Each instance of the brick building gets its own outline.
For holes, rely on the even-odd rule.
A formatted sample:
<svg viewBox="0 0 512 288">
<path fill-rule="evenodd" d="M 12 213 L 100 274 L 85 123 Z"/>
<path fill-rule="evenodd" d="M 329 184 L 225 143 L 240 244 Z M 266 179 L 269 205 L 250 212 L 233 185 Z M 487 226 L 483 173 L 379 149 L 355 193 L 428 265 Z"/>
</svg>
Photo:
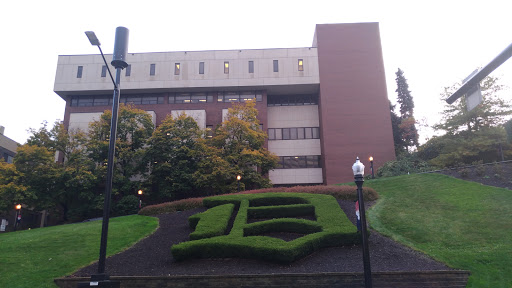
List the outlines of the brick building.
<svg viewBox="0 0 512 288">
<path fill-rule="evenodd" d="M 358 155 L 363 161 L 373 155 L 376 168 L 395 157 L 378 22 L 349 24 L 324 24 L 316 26 L 312 47 L 296 48 L 140 53 L 129 53 L 126 59 L 129 65 L 121 75 L 121 103 L 132 103 L 152 116 L 155 125 L 159 125 L 168 114 L 177 114 L 183 112 L 193 117 L 202 129 L 213 129 L 222 122 L 232 102 L 241 102 L 255 98 L 262 129 L 268 132 L 267 148 L 280 157 L 279 167 L 268 174 L 274 184 L 334 184 L 353 180 L 351 167 Z M 67 102 L 63 123 L 70 129 L 86 129 L 89 122 L 99 117 L 104 110 L 111 109 L 113 85 L 100 55 L 60 55 L 58 61 L 54 91 Z"/>
<path fill-rule="evenodd" d="M 17 148 L 19 145 L 17 142 L 11 139 L 4 135 L 5 130 L 4 126 L 0 126 L 0 159 L 4 159 L 7 163 L 13 163 L 14 157 L 16 153 Z"/>
</svg>

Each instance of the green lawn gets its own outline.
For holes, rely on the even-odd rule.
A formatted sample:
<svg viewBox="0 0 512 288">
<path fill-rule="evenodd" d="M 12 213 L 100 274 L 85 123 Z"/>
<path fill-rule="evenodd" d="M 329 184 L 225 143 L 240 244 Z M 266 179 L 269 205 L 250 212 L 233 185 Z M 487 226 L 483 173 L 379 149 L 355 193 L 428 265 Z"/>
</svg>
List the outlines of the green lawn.
<svg viewBox="0 0 512 288">
<path fill-rule="evenodd" d="M 398 241 L 423 252 L 454 268 L 468 270 L 472 273 L 467 287 L 512 287 L 512 191 L 483 185 L 436 174 L 423 174 L 419 175 L 409 175 L 366 181 L 365 185 L 375 188 L 381 197 L 377 203 L 369 212 L 369 220 L 372 228 Z"/>
<path fill-rule="evenodd" d="M 53 283 L 54 278 L 65 276 L 70 274 L 79 268 L 98 260 L 99 254 L 99 249 L 102 220 L 89 222 L 65 225 L 29 230 L 0 234 L 0 287 L 57 287 Z M 131 246 L 139 240 L 155 231 L 158 225 L 158 218 L 134 215 L 130 216 L 120 217 L 110 219 L 107 255 L 115 254 Z"/>
</svg>

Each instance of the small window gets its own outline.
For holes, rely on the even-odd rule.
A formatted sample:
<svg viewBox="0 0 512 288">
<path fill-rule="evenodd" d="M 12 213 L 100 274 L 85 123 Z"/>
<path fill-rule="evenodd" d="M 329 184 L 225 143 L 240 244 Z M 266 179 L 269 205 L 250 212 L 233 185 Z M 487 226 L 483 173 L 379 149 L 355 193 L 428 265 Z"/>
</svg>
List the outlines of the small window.
<svg viewBox="0 0 512 288">
<path fill-rule="evenodd" d="M 305 139 L 312 139 L 312 128 L 305 128 Z"/>
<path fill-rule="evenodd" d="M 320 135 L 319 128 L 317 127 L 313 128 L 312 127 L 312 132 L 313 136 L 312 134 L 313 137 L 311 138 L 315 139 L 319 139 L 320 137 Z"/>
<path fill-rule="evenodd" d="M 82 78 L 83 66 L 78 66 L 77 74 L 77 78 Z"/>
<path fill-rule="evenodd" d="M 206 137 L 208 138 L 212 138 L 213 136 L 213 125 L 206 125 Z"/>
<path fill-rule="evenodd" d="M 153 76 L 155 75 L 156 65 L 157 64 L 150 64 L 150 75 Z"/>
<path fill-rule="evenodd" d="M 170 104 L 174 104 L 175 102 L 175 96 L 169 96 L 168 99 L 168 103 Z"/>
<path fill-rule="evenodd" d="M 224 74 L 229 74 L 229 63 L 230 62 L 226 61 L 224 63 Z"/>
<path fill-rule="evenodd" d="M 303 71 L 303 59 L 298 59 L 298 71 Z"/>
<path fill-rule="evenodd" d="M 277 139 L 275 137 L 275 130 L 277 130 L 273 128 L 269 128 L 268 131 L 268 138 L 269 140 L 273 140 Z"/>
<path fill-rule="evenodd" d="M 254 61 L 248 61 L 249 73 L 254 73 Z"/>
<path fill-rule="evenodd" d="M 275 129 L 275 140 L 282 140 L 282 129 Z"/>
<path fill-rule="evenodd" d="M 213 101 L 213 95 L 208 95 L 207 97 L 207 101 L 208 103 L 212 103 Z"/>
<path fill-rule="evenodd" d="M 199 62 L 199 74 L 204 74 L 204 62 Z"/>
<path fill-rule="evenodd" d="M 279 72 L 278 65 L 279 67 L 278 63 L 278 60 L 273 60 L 273 72 Z"/>
<path fill-rule="evenodd" d="M 297 140 L 298 136 L 297 138 L 297 128 L 290 128 L 290 140 Z"/>
<path fill-rule="evenodd" d="M 282 139 L 285 140 L 290 140 L 290 128 L 283 128 L 282 131 Z"/>
<path fill-rule="evenodd" d="M 94 106 L 105 106 L 109 104 L 109 98 L 104 97 L 100 97 L 96 96 L 94 100 Z"/>
<path fill-rule="evenodd" d="M 256 101 L 258 102 L 262 102 L 262 94 L 260 93 L 256 93 Z"/>
<path fill-rule="evenodd" d="M 107 66 L 104 65 L 102 66 L 101 77 L 106 77 L 107 70 Z"/>
<path fill-rule="evenodd" d="M 126 67 L 126 71 L 125 74 L 126 72 L 125 76 L 128 77 L 131 75 L 131 64 L 130 64 Z"/>
<path fill-rule="evenodd" d="M 180 63 L 175 63 L 175 66 L 174 75 L 180 75 Z"/>
<path fill-rule="evenodd" d="M 259 130 L 263 131 L 263 124 L 259 124 Z"/>
<path fill-rule="evenodd" d="M 304 139 L 304 128 L 297 128 L 297 138 L 300 139 Z"/>
</svg>

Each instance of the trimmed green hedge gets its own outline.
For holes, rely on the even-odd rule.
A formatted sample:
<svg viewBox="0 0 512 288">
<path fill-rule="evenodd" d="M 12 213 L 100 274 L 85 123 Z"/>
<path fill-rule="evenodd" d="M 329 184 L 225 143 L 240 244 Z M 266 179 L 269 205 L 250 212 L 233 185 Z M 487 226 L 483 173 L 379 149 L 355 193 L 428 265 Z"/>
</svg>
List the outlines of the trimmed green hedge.
<svg viewBox="0 0 512 288">
<path fill-rule="evenodd" d="M 230 234 L 186 242 L 172 246 L 171 251 L 177 261 L 189 258 L 227 258 L 231 257 L 248 258 L 253 258 L 271 261 L 288 263 L 303 257 L 323 247 L 336 246 L 359 243 L 359 239 L 356 228 L 348 219 L 339 206 L 335 198 L 329 195 L 297 193 L 264 193 L 260 194 L 231 195 L 211 197 L 204 199 L 204 206 L 211 207 L 228 204 L 236 205 L 238 209 Z M 266 217 L 270 215 L 278 215 L 278 217 L 307 215 L 306 210 L 313 211 L 316 221 L 290 218 L 276 219 L 247 224 L 248 213 L 255 213 L 260 217 Z M 289 242 L 276 238 L 264 236 L 252 236 L 268 232 L 293 232 L 307 235 Z M 205 218 L 201 216 L 198 227 Z M 249 207 L 255 202 L 258 207 Z M 269 203 L 272 206 L 261 206 Z M 297 204 L 303 202 L 308 204 Z M 285 204 L 279 206 L 275 204 Z"/>
<path fill-rule="evenodd" d="M 234 204 L 225 204 L 220 206 L 214 207 L 204 212 L 193 215 L 189 218 L 189 226 L 193 229 L 195 229 L 195 231 L 189 235 L 190 240 L 197 240 L 217 236 L 224 235 L 226 230 L 234 208 Z"/>
</svg>

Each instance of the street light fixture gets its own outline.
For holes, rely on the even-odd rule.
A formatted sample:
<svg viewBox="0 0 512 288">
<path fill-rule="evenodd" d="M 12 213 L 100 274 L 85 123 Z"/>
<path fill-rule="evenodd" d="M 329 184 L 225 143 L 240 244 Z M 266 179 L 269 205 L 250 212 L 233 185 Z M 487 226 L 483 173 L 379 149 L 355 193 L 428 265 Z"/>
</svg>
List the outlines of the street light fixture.
<svg viewBox="0 0 512 288">
<path fill-rule="evenodd" d="M 120 85 L 121 71 L 128 66 L 126 59 L 129 31 L 126 27 L 116 27 L 114 50 L 111 63 L 116 69 L 116 81 L 112 76 L 110 70 L 100 46 L 100 42 L 93 31 L 89 31 L 85 32 L 91 44 L 98 47 L 114 86 L 111 125 L 109 141 L 109 147 L 107 163 L 107 169 L 102 228 L 100 247 L 100 252 L 98 264 L 98 270 L 96 275 L 91 275 L 91 281 L 88 283 L 79 283 L 78 287 L 89 287 L 93 286 L 100 287 L 120 287 L 120 281 L 110 281 L 109 277 L 105 272 L 105 266 L 108 231 L 110 209 L 114 161 L 116 136 L 117 130 L 118 111 L 120 94 Z"/>
<path fill-rule="evenodd" d="M 357 186 L 358 199 L 361 222 L 361 232 L 362 240 L 363 260 L 364 267 L 365 287 L 368 288 L 372 288 L 372 282 L 370 261 L 369 250 L 367 232 L 367 228 L 365 216 L 364 200 L 363 198 L 362 187 L 364 180 L 364 165 L 360 161 L 358 156 L 355 163 L 351 166 L 354 174 L 355 182 Z"/>
<path fill-rule="evenodd" d="M 17 204 L 15 207 L 16 211 L 16 215 L 14 225 L 14 231 L 16 231 L 19 224 L 18 224 L 21 220 L 21 210 L 22 206 L 21 204 Z"/>
<path fill-rule="evenodd" d="M 236 186 L 238 186 L 237 191 L 238 192 L 240 192 L 240 185 L 241 175 L 237 175 L 237 177 L 236 177 L 238 185 Z"/>
<path fill-rule="evenodd" d="M 140 188 L 137 193 L 139 198 L 139 202 L 138 209 L 140 210 L 142 205 L 142 201 L 141 199 L 143 192 Z"/>
<path fill-rule="evenodd" d="M 371 166 L 370 165 L 372 178 L 373 179 L 375 178 L 374 175 L 373 161 L 373 157 L 371 156 L 370 155 L 369 159 Z"/>
</svg>

